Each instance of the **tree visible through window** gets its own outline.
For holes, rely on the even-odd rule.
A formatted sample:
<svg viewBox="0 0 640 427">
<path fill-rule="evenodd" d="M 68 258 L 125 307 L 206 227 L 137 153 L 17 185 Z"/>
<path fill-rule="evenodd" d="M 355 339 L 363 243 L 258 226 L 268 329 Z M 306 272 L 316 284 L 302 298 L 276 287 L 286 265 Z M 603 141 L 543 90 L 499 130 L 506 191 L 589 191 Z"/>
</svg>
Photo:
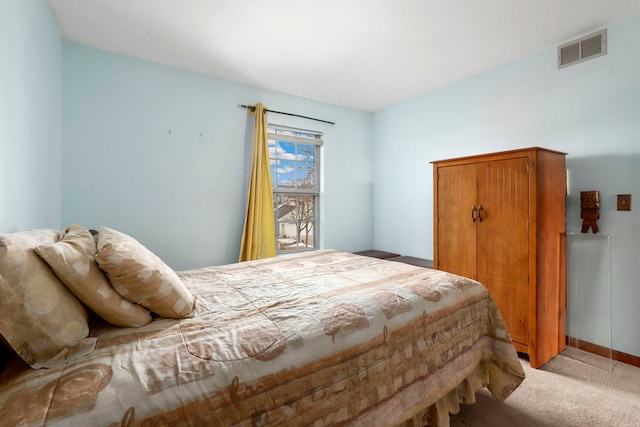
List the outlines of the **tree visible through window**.
<svg viewBox="0 0 640 427">
<path fill-rule="evenodd" d="M 277 249 L 279 253 L 298 251 L 318 248 L 319 177 L 319 152 L 322 142 L 321 133 L 312 131 L 269 125 L 269 150 L 274 200 L 274 211 L 276 224 Z"/>
</svg>

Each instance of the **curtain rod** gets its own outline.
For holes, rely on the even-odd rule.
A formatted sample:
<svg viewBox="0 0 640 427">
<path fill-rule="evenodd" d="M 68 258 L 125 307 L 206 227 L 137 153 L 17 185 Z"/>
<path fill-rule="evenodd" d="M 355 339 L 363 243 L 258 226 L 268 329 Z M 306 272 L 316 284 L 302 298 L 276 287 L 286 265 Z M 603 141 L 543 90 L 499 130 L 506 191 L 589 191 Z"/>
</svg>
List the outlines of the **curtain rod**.
<svg viewBox="0 0 640 427">
<path fill-rule="evenodd" d="M 312 120 L 329 124 L 334 125 L 336 124 L 333 122 L 315 118 L 296 114 L 278 111 L 267 109 L 265 109 L 265 111 L 277 114 L 279 114 L 297 117 Z M 256 107 L 245 105 L 241 105 L 239 106 L 246 109 L 250 109 L 254 110 L 255 108 Z"/>
</svg>

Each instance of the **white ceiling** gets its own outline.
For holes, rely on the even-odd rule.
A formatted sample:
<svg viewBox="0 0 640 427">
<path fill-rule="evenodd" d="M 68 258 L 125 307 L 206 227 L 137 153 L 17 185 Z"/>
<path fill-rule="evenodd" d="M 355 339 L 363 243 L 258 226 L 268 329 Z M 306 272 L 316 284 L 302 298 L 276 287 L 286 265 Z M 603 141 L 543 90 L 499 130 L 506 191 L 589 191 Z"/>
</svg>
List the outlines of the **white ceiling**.
<svg viewBox="0 0 640 427">
<path fill-rule="evenodd" d="M 49 0 L 64 38 L 84 45 L 274 90 L 368 111 L 374 111 L 545 49 L 556 46 L 625 18 L 640 14 L 640 0 Z"/>
</svg>

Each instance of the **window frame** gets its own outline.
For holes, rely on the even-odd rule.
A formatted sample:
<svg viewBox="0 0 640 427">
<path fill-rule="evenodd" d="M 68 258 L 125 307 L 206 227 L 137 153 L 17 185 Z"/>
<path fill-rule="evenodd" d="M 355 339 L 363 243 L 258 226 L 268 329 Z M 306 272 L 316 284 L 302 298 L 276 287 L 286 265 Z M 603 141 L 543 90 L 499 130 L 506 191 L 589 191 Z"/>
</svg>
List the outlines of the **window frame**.
<svg viewBox="0 0 640 427">
<path fill-rule="evenodd" d="M 277 254 L 285 254 L 316 250 L 320 248 L 320 231 L 321 227 L 320 220 L 321 187 L 322 145 L 323 147 L 322 132 L 318 131 L 280 125 L 273 123 L 268 123 L 268 130 L 270 170 L 272 174 L 272 188 L 274 203 L 274 215 L 277 250 Z M 279 143 L 293 143 L 295 148 L 294 159 L 289 161 L 295 164 L 294 170 L 299 170 L 297 166 L 300 159 L 298 149 L 300 144 L 313 145 L 313 188 L 304 188 L 298 187 L 290 188 L 278 186 L 278 177 L 273 175 L 273 169 L 278 167 L 276 161 L 283 161 L 276 155 L 275 150 Z M 313 216 L 311 221 L 306 221 L 301 217 L 295 220 L 282 220 L 278 219 L 277 203 L 280 196 L 288 197 L 295 196 L 297 200 L 295 205 L 298 210 L 302 205 L 299 201 L 301 197 L 311 196 L 313 201 Z M 295 241 L 300 243 L 302 229 L 301 223 L 311 222 L 313 231 L 313 246 L 299 248 L 297 245 L 295 249 L 280 249 L 281 233 L 281 224 L 293 224 L 296 229 Z M 298 183 L 297 175 L 294 182 Z"/>
</svg>

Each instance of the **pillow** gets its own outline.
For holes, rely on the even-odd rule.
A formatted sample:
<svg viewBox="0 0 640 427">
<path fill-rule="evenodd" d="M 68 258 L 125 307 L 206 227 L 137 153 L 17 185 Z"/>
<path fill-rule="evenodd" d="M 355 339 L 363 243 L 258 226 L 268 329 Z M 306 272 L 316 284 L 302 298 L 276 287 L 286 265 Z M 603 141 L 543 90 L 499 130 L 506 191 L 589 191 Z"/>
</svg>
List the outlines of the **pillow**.
<svg viewBox="0 0 640 427">
<path fill-rule="evenodd" d="M 88 314 L 84 307 L 63 285 L 48 266 L 35 252 L 34 248 L 39 245 L 56 242 L 59 238 L 59 232 L 54 230 L 33 230 L 0 235 L 0 332 L 14 351 L 18 353 L 22 359 L 34 368 L 52 367 L 64 362 L 78 358 L 93 351 L 96 339 L 88 337 L 89 330 L 87 322 Z"/>
<path fill-rule="evenodd" d="M 53 271 L 74 295 L 102 318 L 113 325 L 125 327 L 137 327 L 145 325 L 151 321 L 151 315 L 146 308 L 123 299 L 111 286 L 107 278 L 95 262 L 96 243 L 91 233 L 79 225 L 72 225 L 66 229 L 61 241 L 42 245 L 35 248 L 36 252 L 47 262 Z"/>
<path fill-rule="evenodd" d="M 174 271 L 169 267 L 158 257 L 133 238 L 125 234 L 107 227 L 102 226 L 99 230 L 96 259 L 100 268 L 106 273 L 113 288 L 124 298 L 130 301 L 141 305 L 163 317 L 174 318 L 180 318 L 189 316 L 195 311 L 195 299 Z"/>
</svg>

